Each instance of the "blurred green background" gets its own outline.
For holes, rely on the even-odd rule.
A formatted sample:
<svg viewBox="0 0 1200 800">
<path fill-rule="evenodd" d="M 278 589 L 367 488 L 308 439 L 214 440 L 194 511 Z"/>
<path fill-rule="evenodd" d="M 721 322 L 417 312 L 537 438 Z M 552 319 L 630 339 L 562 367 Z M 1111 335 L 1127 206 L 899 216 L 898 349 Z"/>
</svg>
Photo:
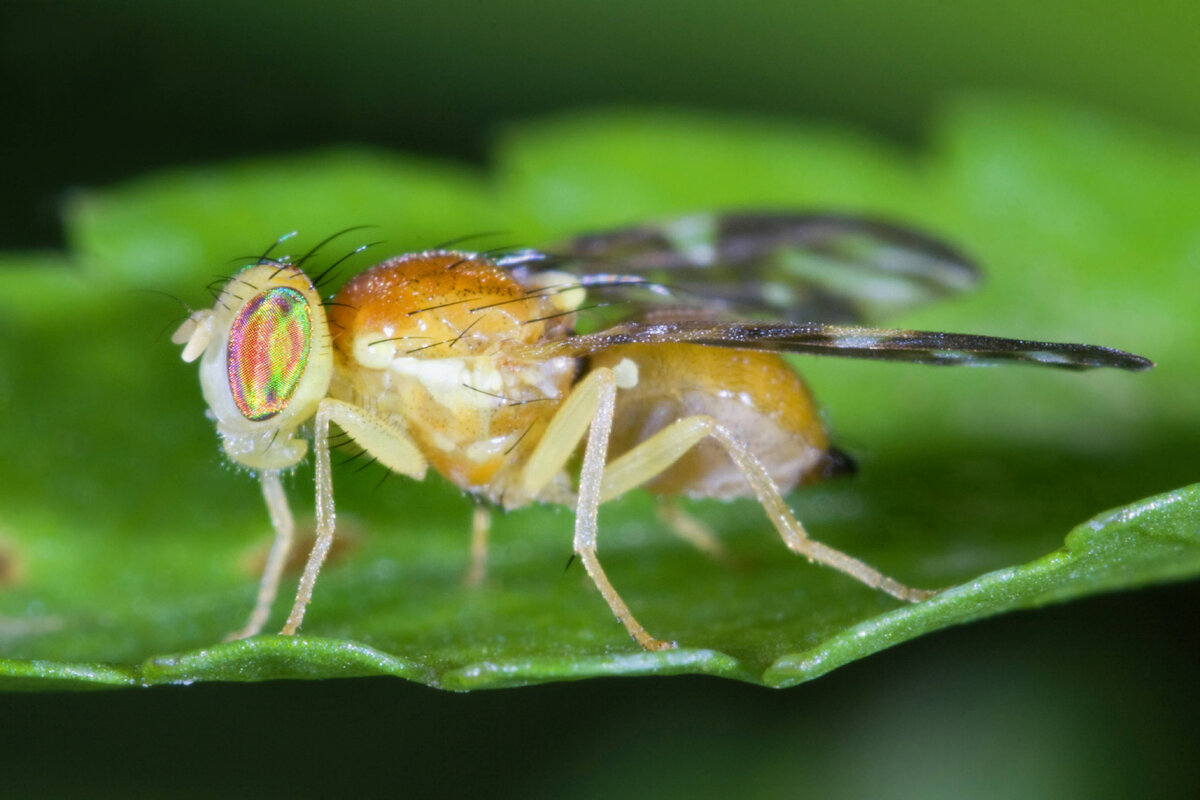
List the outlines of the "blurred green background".
<svg viewBox="0 0 1200 800">
<path fill-rule="evenodd" d="M 507 124 L 541 114 L 602 104 L 692 107 L 826 121 L 867 131 L 918 151 L 932 113 L 959 94 L 1026 94 L 1096 109 L 1200 139 L 1200 4 L 1085 1 L 807 4 L 442 2 L 438 3 L 178 2 L 114 2 L 7 3 L 0 13 L 0 75 L 4 89 L 4 190 L 0 195 L 0 247 L 9 250 L 59 246 L 58 207 L 73 188 L 106 184 L 163 167 L 351 142 L 476 161 Z M 919 640 L 782 693 L 700 678 L 599 681 L 455 696 L 392 680 L 179 688 L 83 695 L 0 697 L 0 764 L 11 796 L 414 795 L 590 796 L 1053 797 L 1193 796 L 1200 779 L 1195 757 L 1197 618 L 1194 583 L 1015 615 Z"/>
</svg>

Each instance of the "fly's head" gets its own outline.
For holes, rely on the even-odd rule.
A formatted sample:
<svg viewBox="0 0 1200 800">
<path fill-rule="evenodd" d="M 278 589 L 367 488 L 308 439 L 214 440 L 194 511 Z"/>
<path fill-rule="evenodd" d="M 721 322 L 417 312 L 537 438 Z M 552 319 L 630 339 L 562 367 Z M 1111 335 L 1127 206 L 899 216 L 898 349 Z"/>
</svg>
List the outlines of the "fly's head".
<svg viewBox="0 0 1200 800">
<path fill-rule="evenodd" d="M 222 290 L 211 309 L 194 312 L 174 334 L 171 341 L 184 346 L 183 359 L 189 362 L 200 359 L 201 388 L 227 453 L 234 460 L 253 469 L 278 469 L 293 466 L 306 455 L 307 441 L 296 436 L 299 427 L 315 414 L 318 404 L 327 395 L 334 367 L 327 322 L 317 291 L 303 271 L 287 263 L 269 262 L 250 266 L 233 277 Z"/>
</svg>

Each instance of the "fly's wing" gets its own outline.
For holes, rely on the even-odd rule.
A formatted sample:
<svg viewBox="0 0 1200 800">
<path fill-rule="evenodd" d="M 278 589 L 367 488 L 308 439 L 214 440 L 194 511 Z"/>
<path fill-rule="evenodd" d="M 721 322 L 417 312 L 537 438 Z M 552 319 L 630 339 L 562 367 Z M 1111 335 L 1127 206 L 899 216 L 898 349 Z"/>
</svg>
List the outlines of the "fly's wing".
<svg viewBox="0 0 1200 800">
<path fill-rule="evenodd" d="M 872 320 L 901 309 L 972 287 L 980 277 L 972 264 L 956 250 L 922 233 L 875 220 L 827 214 L 763 213 L 729 213 L 686 217 L 662 224 L 637 226 L 573 238 L 552 253 L 525 251 L 501 259 L 531 285 L 534 267 L 571 271 L 577 276 L 570 283 L 541 289 L 539 293 L 586 288 L 589 300 L 613 298 L 628 318 L 597 333 L 568 337 L 534 347 L 542 354 L 584 356 L 621 344 L 690 343 L 729 348 L 929 364 L 976 366 L 1025 363 L 1069 369 L 1108 367 L 1138 371 L 1154 366 L 1148 359 L 1121 351 L 1092 345 L 1041 342 L 965 334 L 896 330 L 829 324 Z"/>
<path fill-rule="evenodd" d="M 971 288 L 980 279 L 976 268 L 958 251 L 923 233 L 872 219 L 826 214 L 768 213 L 741 212 L 694 215 L 665 222 L 579 236 L 537 255 L 541 264 L 576 274 L 588 289 L 589 299 L 621 306 L 634 316 L 650 308 L 677 305 L 751 318 L 829 322 L 869 322 L 940 297 Z M 652 288 L 653 296 L 638 289 Z"/>
<path fill-rule="evenodd" d="M 715 321 L 711 319 L 685 319 L 631 321 L 598 333 L 572 337 L 542 346 L 555 354 L 583 356 L 624 344 L 686 343 L 760 351 L 817 355 L 938 365 L 987 366 L 1014 363 L 1025 363 L 1074 370 L 1106 367 L 1140 371 L 1154 366 L 1150 360 L 1124 351 L 1093 345 L 1033 341 L 977 335 L 831 325 L 818 323 L 790 324 Z"/>
</svg>

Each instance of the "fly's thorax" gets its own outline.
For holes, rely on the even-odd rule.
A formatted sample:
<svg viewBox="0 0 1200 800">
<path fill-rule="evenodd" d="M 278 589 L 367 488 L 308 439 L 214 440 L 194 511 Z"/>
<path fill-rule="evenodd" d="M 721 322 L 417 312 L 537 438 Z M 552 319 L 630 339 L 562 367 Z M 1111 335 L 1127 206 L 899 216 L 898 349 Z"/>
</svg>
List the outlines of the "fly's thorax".
<svg viewBox="0 0 1200 800">
<path fill-rule="evenodd" d="M 212 309 L 193 313 L 174 335 L 172 340 L 185 346 L 183 357 L 189 361 L 199 358 L 202 391 L 229 457 L 254 469 L 276 469 L 291 466 L 303 458 L 308 444 L 295 436 L 298 427 L 314 415 L 318 404 L 327 394 L 333 368 L 328 328 L 318 293 L 301 270 L 289 265 L 268 263 L 251 266 L 234 276 L 220 293 Z"/>
<path fill-rule="evenodd" d="M 410 435 L 432 467 L 465 490 L 484 491 L 506 464 L 520 459 L 526 445 L 536 441 L 540 423 L 553 415 L 570 389 L 578 369 L 574 359 L 560 357 L 528 362 L 500 355 L 429 358 L 399 356 L 383 369 L 352 369 L 339 358 L 338 374 L 331 392 L 390 419 Z"/>
<path fill-rule="evenodd" d="M 534 345 L 564 330 L 563 321 L 583 302 L 582 290 L 542 285 L 524 286 L 509 272 L 481 256 L 457 252 L 435 251 L 405 255 L 385 261 L 351 279 L 333 300 L 329 316 L 337 349 L 356 363 L 367 368 L 384 368 L 398 357 L 436 358 L 491 355 L 504 348 Z"/>
<path fill-rule="evenodd" d="M 405 428 L 434 468 L 466 490 L 482 491 L 520 450 L 522 440 L 545 418 L 552 416 L 574 380 L 578 368 L 574 358 L 538 356 L 536 346 L 554 334 L 582 298 L 550 288 L 525 286 L 484 258 L 460 253 L 434 252 L 408 255 L 386 261 L 351 280 L 334 299 L 329 316 L 339 363 L 334 393 L 348 393 L 347 399 L 387 415 Z"/>
</svg>

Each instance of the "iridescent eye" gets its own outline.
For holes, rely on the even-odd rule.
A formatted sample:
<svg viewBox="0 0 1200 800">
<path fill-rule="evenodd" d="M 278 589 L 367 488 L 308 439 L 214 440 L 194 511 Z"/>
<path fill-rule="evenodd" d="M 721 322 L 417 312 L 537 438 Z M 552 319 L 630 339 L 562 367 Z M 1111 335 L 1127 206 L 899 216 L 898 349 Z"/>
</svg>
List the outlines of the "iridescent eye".
<svg viewBox="0 0 1200 800">
<path fill-rule="evenodd" d="M 280 413 L 293 395 L 306 368 L 311 350 L 312 321 L 310 307 L 300 292 L 286 287 L 275 287 L 259 294 L 245 305 L 235 319 L 230 330 L 227 366 L 229 383 L 235 403 L 243 416 L 252 421 L 266 420 Z"/>
</svg>

